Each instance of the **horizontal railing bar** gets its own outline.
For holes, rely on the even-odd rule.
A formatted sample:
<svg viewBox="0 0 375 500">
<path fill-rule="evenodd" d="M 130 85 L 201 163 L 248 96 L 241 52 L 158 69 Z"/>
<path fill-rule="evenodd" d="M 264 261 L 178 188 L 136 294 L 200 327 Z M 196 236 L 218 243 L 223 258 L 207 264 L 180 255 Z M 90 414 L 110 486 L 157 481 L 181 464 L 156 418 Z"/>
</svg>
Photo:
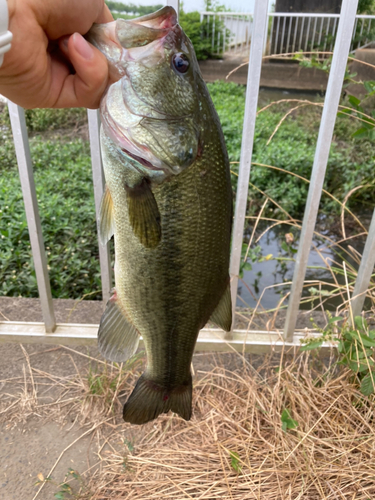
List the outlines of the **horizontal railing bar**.
<svg viewBox="0 0 375 500">
<path fill-rule="evenodd" d="M 227 352 L 231 351 L 261 353 L 273 351 L 280 351 L 289 347 L 299 348 L 306 335 L 296 332 L 292 342 L 284 342 L 281 333 L 276 331 L 259 331 L 233 330 L 233 337 L 229 340 L 224 340 L 224 332 L 219 329 L 204 328 L 199 333 L 195 351 Z M 37 322 L 0 322 L 0 343 L 16 342 L 21 343 L 44 343 L 62 345 L 97 345 L 97 333 L 99 325 L 85 324 L 57 324 L 55 333 L 46 335 L 44 329 L 44 324 Z M 335 344 L 326 343 L 322 344 L 322 349 L 332 349 Z M 144 347 L 143 339 L 140 338 L 140 348 Z M 313 333 L 309 337 L 314 337 Z"/>
</svg>

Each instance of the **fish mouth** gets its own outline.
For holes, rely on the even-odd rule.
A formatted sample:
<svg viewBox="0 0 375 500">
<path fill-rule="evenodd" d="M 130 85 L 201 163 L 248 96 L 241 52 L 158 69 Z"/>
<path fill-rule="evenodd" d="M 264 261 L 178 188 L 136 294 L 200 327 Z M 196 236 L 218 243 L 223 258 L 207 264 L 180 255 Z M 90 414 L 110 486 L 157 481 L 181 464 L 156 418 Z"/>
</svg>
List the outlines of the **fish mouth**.
<svg viewBox="0 0 375 500">
<path fill-rule="evenodd" d="M 124 73 L 121 63 L 138 59 L 146 51 L 154 52 L 158 46 L 169 33 L 178 26 L 176 11 L 171 7 L 167 6 L 159 10 L 154 13 L 130 20 L 125 20 L 120 18 L 110 23 L 102 24 L 94 24 L 90 30 L 85 36 L 87 40 L 101 51 L 107 58 L 110 64 L 110 76 L 113 82 L 122 77 Z M 149 46 L 153 44 L 151 51 Z"/>
<path fill-rule="evenodd" d="M 88 34 L 87 39 L 104 53 L 109 62 L 111 83 L 101 101 L 101 109 L 102 123 L 106 133 L 123 153 L 138 162 L 147 170 L 162 171 L 167 175 L 177 175 L 191 163 L 196 152 L 195 147 L 184 153 L 181 149 L 175 154 L 165 149 L 158 139 L 162 121 L 172 123 L 176 118 L 158 109 L 157 103 L 148 102 L 147 97 L 141 95 L 134 89 L 128 67 L 139 62 L 145 67 L 153 68 L 165 58 L 164 45 L 168 45 L 181 35 L 182 31 L 177 22 L 176 13 L 172 7 L 165 7 L 154 13 L 131 20 L 118 19 L 114 22 L 101 25 L 94 25 Z M 190 116 L 178 116 L 182 122 L 192 120 Z M 169 132 L 167 123 L 164 128 Z"/>
</svg>

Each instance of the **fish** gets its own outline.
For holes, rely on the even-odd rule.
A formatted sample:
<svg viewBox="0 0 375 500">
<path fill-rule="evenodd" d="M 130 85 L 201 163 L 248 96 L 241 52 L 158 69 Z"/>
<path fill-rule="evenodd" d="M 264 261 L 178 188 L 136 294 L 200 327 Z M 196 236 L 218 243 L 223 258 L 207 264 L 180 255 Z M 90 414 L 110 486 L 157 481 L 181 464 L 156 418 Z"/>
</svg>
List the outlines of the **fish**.
<svg viewBox="0 0 375 500">
<path fill-rule="evenodd" d="M 230 331 L 232 319 L 229 273 L 229 260 L 233 201 L 228 156 L 219 119 L 199 69 L 193 46 L 178 23 L 176 13 L 172 7 L 165 7 L 155 13 L 129 20 L 118 19 L 114 22 L 93 26 L 87 37 L 108 59 L 111 82 L 100 103 L 102 157 L 106 183 L 98 220 L 100 242 L 105 245 L 114 234 L 115 258 L 115 289 L 102 316 L 98 332 L 98 349 L 106 359 L 122 363 L 133 356 L 142 336 L 147 358 L 145 370 L 138 380 L 123 409 L 123 417 L 126 422 L 141 425 L 171 411 L 188 421 L 192 415 L 192 385 L 191 362 L 199 332 L 209 320 L 225 331 Z"/>
</svg>

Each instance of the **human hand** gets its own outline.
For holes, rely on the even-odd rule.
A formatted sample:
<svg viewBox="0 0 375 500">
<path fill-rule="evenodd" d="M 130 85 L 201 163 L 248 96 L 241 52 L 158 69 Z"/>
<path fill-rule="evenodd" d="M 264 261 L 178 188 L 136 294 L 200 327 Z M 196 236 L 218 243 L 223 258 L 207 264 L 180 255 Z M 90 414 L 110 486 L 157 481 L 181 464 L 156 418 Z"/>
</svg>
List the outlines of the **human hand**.
<svg viewBox="0 0 375 500">
<path fill-rule="evenodd" d="M 102 0 L 8 0 L 9 18 L 9 29 L 13 35 L 11 50 L 5 54 L 3 64 L 0 70 L 0 93 L 24 108 L 47 107 L 78 107 L 97 108 L 108 81 L 108 64 L 104 55 L 90 44 L 81 36 L 89 31 L 93 23 L 104 23 L 113 21 L 112 15 Z"/>
</svg>

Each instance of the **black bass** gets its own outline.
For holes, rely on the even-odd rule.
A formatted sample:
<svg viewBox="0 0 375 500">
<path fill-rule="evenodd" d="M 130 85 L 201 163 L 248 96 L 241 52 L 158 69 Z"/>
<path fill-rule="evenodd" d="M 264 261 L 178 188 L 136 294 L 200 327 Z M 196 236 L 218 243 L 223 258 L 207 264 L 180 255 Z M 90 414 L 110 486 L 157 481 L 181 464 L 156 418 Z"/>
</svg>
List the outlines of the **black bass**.
<svg viewBox="0 0 375 500">
<path fill-rule="evenodd" d="M 87 38 L 106 55 L 115 84 L 110 85 L 101 102 L 101 143 L 106 182 L 99 221 L 99 233 L 103 245 L 115 234 L 115 291 L 104 312 L 98 334 L 99 349 L 107 359 L 118 362 L 126 360 L 134 354 L 141 335 L 144 340 L 148 364 L 124 407 L 123 420 L 136 424 L 143 424 L 170 410 L 189 421 L 192 411 L 192 380 L 190 365 L 199 330 L 210 320 L 228 332 L 231 327 L 231 306 L 228 271 L 232 216 L 232 195 L 228 158 L 219 120 L 200 72 L 192 44 L 177 23 L 175 11 L 169 6 L 153 14 L 130 20 L 119 20 L 105 25 L 94 25 Z"/>
</svg>

